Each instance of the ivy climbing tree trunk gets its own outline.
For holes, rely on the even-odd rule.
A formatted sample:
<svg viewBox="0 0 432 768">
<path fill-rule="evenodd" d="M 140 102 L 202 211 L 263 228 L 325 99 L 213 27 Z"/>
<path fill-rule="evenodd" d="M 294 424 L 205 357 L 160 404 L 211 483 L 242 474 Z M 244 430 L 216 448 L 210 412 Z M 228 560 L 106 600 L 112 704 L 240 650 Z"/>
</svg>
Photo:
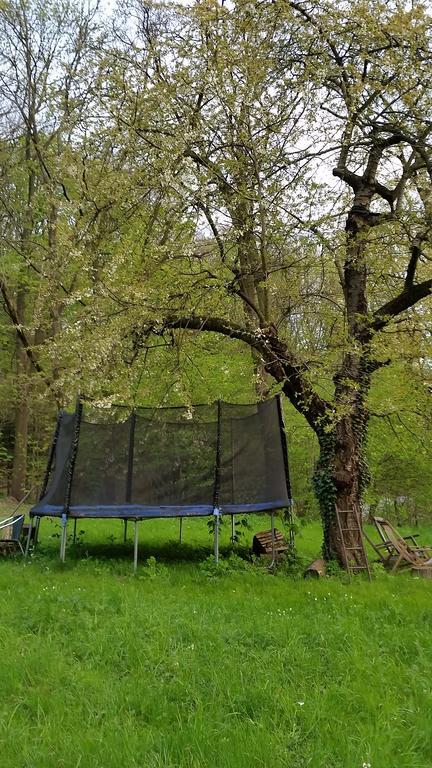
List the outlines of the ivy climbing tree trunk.
<svg viewBox="0 0 432 768">
<path fill-rule="evenodd" d="M 347 347 L 334 378 L 334 409 L 336 416 L 327 426 L 327 431 L 319 430 L 317 434 L 320 446 L 320 458 L 315 482 L 324 525 L 324 548 L 325 556 L 343 561 L 343 548 L 335 515 L 335 507 L 346 512 L 346 527 L 352 529 L 344 539 L 351 547 L 360 547 L 362 542 L 358 540 L 357 521 L 361 519 L 362 494 L 368 482 L 368 473 L 365 455 L 368 419 L 366 400 L 370 388 L 372 364 L 370 351 L 371 333 L 368 320 L 369 312 L 367 297 L 367 248 L 371 201 L 373 196 L 370 166 L 363 178 L 356 180 L 354 202 L 347 216 L 346 231 L 346 245 L 342 284 L 345 300 L 347 324 Z M 376 148 L 372 148 L 370 156 L 376 156 Z M 335 169 L 335 175 L 339 175 L 340 167 Z"/>
</svg>

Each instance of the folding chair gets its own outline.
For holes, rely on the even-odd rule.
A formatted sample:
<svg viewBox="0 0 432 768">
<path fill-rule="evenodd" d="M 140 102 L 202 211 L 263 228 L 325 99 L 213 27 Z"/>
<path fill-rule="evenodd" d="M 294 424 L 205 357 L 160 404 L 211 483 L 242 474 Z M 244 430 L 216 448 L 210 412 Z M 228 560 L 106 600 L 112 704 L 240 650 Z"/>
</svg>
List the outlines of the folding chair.
<svg viewBox="0 0 432 768">
<path fill-rule="evenodd" d="M 19 548 L 24 556 L 24 551 L 21 540 L 25 514 L 21 514 L 19 515 L 11 516 L 0 522 L 0 553 L 5 554 Z"/>
</svg>

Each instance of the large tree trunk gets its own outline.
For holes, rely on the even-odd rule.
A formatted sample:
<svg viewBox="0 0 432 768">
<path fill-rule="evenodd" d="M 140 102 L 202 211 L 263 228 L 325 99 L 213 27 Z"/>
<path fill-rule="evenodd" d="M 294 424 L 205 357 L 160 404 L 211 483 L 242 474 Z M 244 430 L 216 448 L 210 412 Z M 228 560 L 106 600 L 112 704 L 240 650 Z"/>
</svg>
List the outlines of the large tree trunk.
<svg viewBox="0 0 432 768">
<path fill-rule="evenodd" d="M 17 405 L 15 417 L 13 463 L 11 483 L 11 495 L 18 500 L 21 500 L 25 494 L 26 482 L 27 459 L 28 437 L 29 412 L 27 400 L 27 391 L 22 391 L 20 401 Z"/>
<path fill-rule="evenodd" d="M 361 497 L 369 478 L 364 454 L 368 420 L 368 412 L 365 402 L 370 386 L 371 367 L 370 354 L 371 332 L 368 324 L 366 235 L 369 228 L 369 208 L 372 195 L 370 188 L 366 185 L 359 189 L 347 219 L 347 248 L 344 269 L 343 287 L 345 298 L 349 350 L 344 354 L 340 367 L 334 377 L 335 396 L 333 412 L 322 429 L 317 423 L 317 433 L 320 445 L 320 458 L 315 480 L 315 486 L 323 519 L 324 537 L 324 554 L 327 559 L 337 559 L 342 566 L 346 565 L 343 547 L 335 512 L 335 507 L 346 512 L 344 519 L 345 528 L 352 529 L 344 538 L 349 547 L 362 547 L 361 518 Z"/>
<path fill-rule="evenodd" d="M 28 357 L 19 333 L 17 331 L 16 344 L 17 370 L 17 379 L 19 390 L 17 401 L 15 417 L 15 428 L 11 491 L 12 496 L 20 500 L 23 496 L 25 491 L 27 466 L 28 432 L 29 420 L 28 394 L 29 388 L 28 378 L 30 366 Z M 31 132 L 29 127 L 25 139 L 25 159 L 27 167 L 27 196 L 26 207 L 24 212 L 21 236 L 21 244 L 22 254 L 27 258 L 31 257 L 31 236 L 33 228 L 33 204 L 36 179 L 34 170 L 32 166 L 31 141 Z M 16 307 L 16 317 L 20 326 L 25 326 L 27 288 L 25 283 L 18 288 Z M 29 110 L 29 126 L 34 120 L 34 101 L 30 101 Z M 27 50 L 27 63 L 30 67 L 30 54 Z"/>
<path fill-rule="evenodd" d="M 345 544 L 351 547 L 358 547 L 362 544 L 360 536 L 356 531 L 361 515 L 361 503 L 362 493 L 367 480 L 367 472 L 364 456 L 365 427 L 359 430 L 358 425 L 359 412 L 340 419 L 333 431 L 319 435 L 320 455 L 314 478 L 315 491 L 319 502 L 324 532 L 323 552 L 326 559 L 337 559 L 342 566 L 346 565 L 339 529 L 336 518 L 336 507 L 344 513 L 344 527 L 354 529 L 345 535 Z"/>
<path fill-rule="evenodd" d="M 29 360 L 21 341 L 17 336 L 16 345 L 17 373 L 17 379 L 19 390 L 16 403 L 15 418 L 13 459 L 11 483 L 11 495 L 19 500 L 24 496 L 26 485 L 28 439 L 29 414 L 28 399 L 28 390 Z M 21 323 L 23 321 L 25 310 L 25 289 L 21 289 L 18 294 L 17 301 L 17 313 Z"/>
</svg>

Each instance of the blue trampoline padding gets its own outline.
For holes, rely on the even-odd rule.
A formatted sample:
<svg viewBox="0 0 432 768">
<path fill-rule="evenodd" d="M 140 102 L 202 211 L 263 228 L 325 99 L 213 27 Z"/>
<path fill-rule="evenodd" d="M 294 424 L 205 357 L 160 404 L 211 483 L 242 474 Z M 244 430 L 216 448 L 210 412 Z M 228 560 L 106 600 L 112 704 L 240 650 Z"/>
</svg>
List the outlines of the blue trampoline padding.
<svg viewBox="0 0 432 768">
<path fill-rule="evenodd" d="M 220 508 L 222 514 L 230 514 L 255 513 L 281 509 L 290 505 L 290 501 L 286 499 L 276 499 L 268 502 L 249 504 L 222 504 Z"/>
<path fill-rule="evenodd" d="M 148 506 L 129 504 L 122 505 L 97 505 L 93 506 L 81 505 L 72 505 L 69 510 L 68 516 L 72 518 L 143 518 L 193 516 L 205 516 L 213 513 L 213 507 L 210 505 L 199 505 L 186 507 L 176 506 Z M 65 507 L 58 505 L 41 504 L 33 507 L 30 511 L 31 516 L 48 516 L 57 517 L 62 515 Z"/>
<path fill-rule="evenodd" d="M 197 516 L 208 516 L 213 514 L 213 505 L 179 506 L 146 506 L 129 504 L 117 506 L 105 505 L 92 506 L 72 505 L 69 510 L 68 517 L 73 518 L 132 518 L 136 519 L 155 518 L 165 518 Z M 282 508 L 287 505 L 286 500 L 275 500 L 270 502 L 255 504 L 220 505 L 220 513 L 225 514 L 250 513 Z M 30 511 L 30 515 L 34 517 L 61 517 L 64 511 L 64 507 L 59 505 L 37 504 Z"/>
</svg>

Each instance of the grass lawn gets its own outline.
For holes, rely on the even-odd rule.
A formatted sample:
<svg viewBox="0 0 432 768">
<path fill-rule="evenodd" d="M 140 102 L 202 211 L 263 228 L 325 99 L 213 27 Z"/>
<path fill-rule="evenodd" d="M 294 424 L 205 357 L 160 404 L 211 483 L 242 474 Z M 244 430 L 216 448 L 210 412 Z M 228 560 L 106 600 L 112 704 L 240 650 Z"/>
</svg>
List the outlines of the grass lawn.
<svg viewBox="0 0 432 768">
<path fill-rule="evenodd" d="M 140 565 L 137 577 L 132 576 L 132 545 L 123 546 L 120 522 L 85 521 L 81 545 L 68 548 L 66 565 L 59 565 L 55 523 L 45 521 L 41 528 L 41 548 L 25 567 L 19 558 L 0 558 L 0 650 L 0 768 L 338 768 L 429 768 L 432 764 L 432 583 L 406 574 L 380 575 L 372 585 L 358 577 L 351 585 L 335 577 L 317 582 L 246 565 L 237 558 L 217 575 L 207 558 L 212 544 L 203 519 L 184 522 L 184 546 L 177 545 L 178 521 L 142 522 L 140 532 Z M 319 524 L 309 524 L 298 539 L 298 550 L 311 560 L 320 548 Z M 230 525 L 224 525 L 222 544 L 227 543 Z M 254 519 L 255 528 L 267 527 L 266 521 Z"/>
</svg>

